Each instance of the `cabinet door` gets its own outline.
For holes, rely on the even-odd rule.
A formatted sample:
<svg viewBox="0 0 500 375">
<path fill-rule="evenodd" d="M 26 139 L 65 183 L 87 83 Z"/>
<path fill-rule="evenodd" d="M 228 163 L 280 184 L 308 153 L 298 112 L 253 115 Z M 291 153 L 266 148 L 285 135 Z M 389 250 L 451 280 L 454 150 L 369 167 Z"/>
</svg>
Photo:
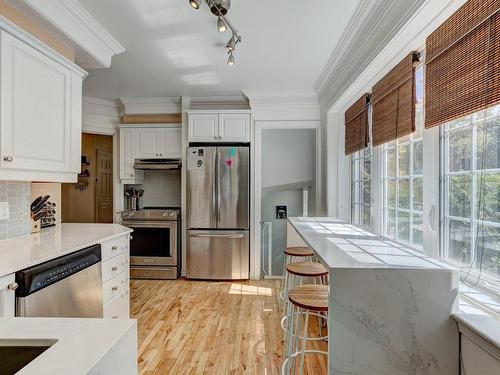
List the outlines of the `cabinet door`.
<svg viewBox="0 0 500 375">
<path fill-rule="evenodd" d="M 181 158 L 182 138 L 182 128 L 166 128 L 162 130 L 162 148 L 160 149 L 160 153 L 161 157 L 168 158 Z"/>
<path fill-rule="evenodd" d="M 155 128 L 142 128 L 138 129 L 135 129 L 134 135 L 135 139 L 135 158 L 157 158 L 161 156 L 159 149 L 161 145 L 161 141 L 162 135 L 161 129 Z"/>
<path fill-rule="evenodd" d="M 15 275 L 11 274 L 0 278 L 0 317 L 14 317 L 15 313 L 15 289 L 17 288 L 17 284 L 15 284 Z"/>
<path fill-rule="evenodd" d="M 133 167 L 135 159 L 134 150 L 134 129 L 122 128 L 120 131 L 120 179 L 130 179 L 135 178 L 135 171 Z"/>
<path fill-rule="evenodd" d="M 214 142 L 218 140 L 218 123 L 219 119 L 217 114 L 190 114 L 188 120 L 188 138 L 190 142 Z"/>
<path fill-rule="evenodd" d="M 219 114 L 219 133 L 218 140 L 225 142 L 250 142 L 250 115 L 246 114 Z"/>
<path fill-rule="evenodd" d="M 70 172 L 71 153 L 71 143 L 72 99 L 71 95 L 72 81 L 72 73 L 66 68 L 6 32 L 1 32 L 1 112 L 0 123 L 1 153 L 0 166 L 4 168 L 39 171 Z"/>
</svg>

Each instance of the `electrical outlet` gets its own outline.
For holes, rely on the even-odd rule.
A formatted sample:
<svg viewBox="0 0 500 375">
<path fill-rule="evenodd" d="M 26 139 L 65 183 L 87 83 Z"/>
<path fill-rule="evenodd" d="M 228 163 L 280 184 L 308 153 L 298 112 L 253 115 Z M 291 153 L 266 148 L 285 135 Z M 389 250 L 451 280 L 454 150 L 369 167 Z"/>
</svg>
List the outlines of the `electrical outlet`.
<svg viewBox="0 0 500 375">
<path fill-rule="evenodd" d="M 7 202 L 0 202 L 0 220 L 5 220 L 9 219 L 9 203 Z"/>
</svg>

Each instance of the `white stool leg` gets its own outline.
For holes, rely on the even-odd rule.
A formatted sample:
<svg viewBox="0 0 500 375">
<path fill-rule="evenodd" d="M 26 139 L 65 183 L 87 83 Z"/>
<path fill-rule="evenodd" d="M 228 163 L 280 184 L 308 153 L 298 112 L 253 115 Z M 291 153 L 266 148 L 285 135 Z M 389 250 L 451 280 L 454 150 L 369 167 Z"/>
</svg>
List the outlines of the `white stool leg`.
<svg viewBox="0 0 500 375">
<path fill-rule="evenodd" d="M 303 373 L 304 359 L 306 347 L 307 338 L 309 318 L 309 310 L 305 310 L 306 317 L 305 315 L 304 331 L 302 341 L 302 347 L 301 351 L 300 364 L 299 375 L 302 375 Z"/>
</svg>

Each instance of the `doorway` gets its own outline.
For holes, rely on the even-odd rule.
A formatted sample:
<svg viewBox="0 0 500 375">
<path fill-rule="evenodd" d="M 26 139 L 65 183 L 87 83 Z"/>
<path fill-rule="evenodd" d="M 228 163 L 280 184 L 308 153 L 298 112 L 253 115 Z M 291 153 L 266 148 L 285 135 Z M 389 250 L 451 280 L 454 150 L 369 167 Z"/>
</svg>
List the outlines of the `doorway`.
<svg viewBox="0 0 500 375">
<path fill-rule="evenodd" d="M 261 228 L 261 274 L 269 278 L 280 277 L 283 272 L 283 253 L 286 247 L 287 217 L 308 216 L 314 216 L 316 212 L 316 162 L 317 152 L 316 148 L 317 134 L 316 129 L 261 129 L 261 187 L 260 204 Z"/>
<path fill-rule="evenodd" d="M 113 137 L 111 136 L 82 133 L 82 139 L 81 172 L 78 176 L 78 181 L 75 183 L 62 184 L 61 193 L 62 223 L 113 223 Z"/>
</svg>

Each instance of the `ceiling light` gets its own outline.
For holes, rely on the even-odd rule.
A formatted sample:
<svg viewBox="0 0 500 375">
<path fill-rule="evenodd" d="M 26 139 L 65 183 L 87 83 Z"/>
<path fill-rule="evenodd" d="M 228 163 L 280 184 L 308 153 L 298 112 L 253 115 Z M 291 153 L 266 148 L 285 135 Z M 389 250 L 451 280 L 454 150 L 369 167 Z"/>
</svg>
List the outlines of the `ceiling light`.
<svg viewBox="0 0 500 375">
<path fill-rule="evenodd" d="M 217 25 L 219 32 L 225 32 L 227 30 L 227 26 L 223 19 L 219 16 L 217 21 Z"/>
<path fill-rule="evenodd" d="M 233 35 L 229 41 L 228 42 L 226 46 L 229 50 L 230 51 L 231 51 L 235 50 L 236 42 L 234 35 L 233 33 Z"/>
<path fill-rule="evenodd" d="M 232 50 L 231 52 L 230 50 L 229 57 L 227 63 L 227 64 L 231 66 L 235 65 L 235 60 L 233 54 Z"/>
<path fill-rule="evenodd" d="M 189 0 L 189 4 L 195 9 L 199 9 L 200 5 L 200 4 L 202 0 Z"/>
</svg>

